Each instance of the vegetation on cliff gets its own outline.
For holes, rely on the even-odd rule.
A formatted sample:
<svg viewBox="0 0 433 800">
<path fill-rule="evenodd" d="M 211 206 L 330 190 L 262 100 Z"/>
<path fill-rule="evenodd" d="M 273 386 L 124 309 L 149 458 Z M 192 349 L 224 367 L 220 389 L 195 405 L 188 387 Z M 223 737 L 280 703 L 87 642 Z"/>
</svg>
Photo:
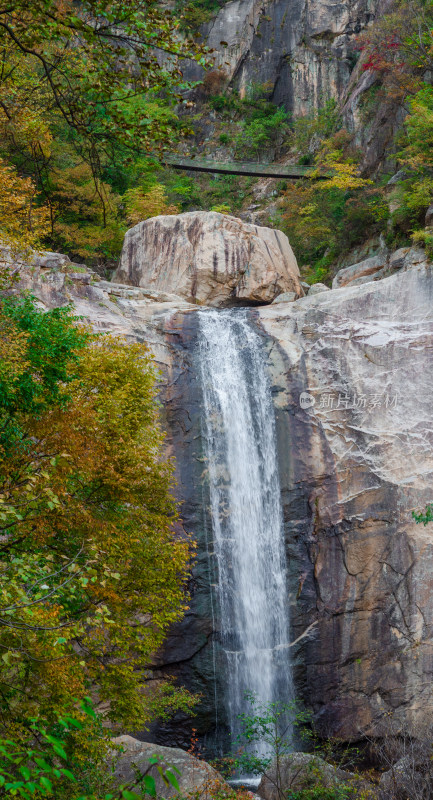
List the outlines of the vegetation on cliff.
<svg viewBox="0 0 433 800">
<path fill-rule="evenodd" d="M 361 94 L 359 110 L 367 125 L 379 104 L 396 103 L 407 116 L 394 141 L 389 144 L 382 167 L 375 176 L 359 174 L 363 155 L 335 101 L 324 101 L 322 109 L 292 120 L 284 108 L 273 105 L 268 85 L 249 86 L 240 98 L 233 89 L 227 89 L 223 70 L 209 70 L 201 86 L 187 85 L 182 74 L 182 61 L 186 56 L 204 64 L 204 49 L 184 33 L 194 28 L 187 14 L 216 13 L 218 4 L 196 2 L 177 6 L 172 13 L 152 0 L 131 7 L 129 2 L 85 0 L 78 15 L 74 3 L 36 0 L 1 11 L 2 70 L 0 77 L 0 167 L 5 188 L 0 207 L 3 228 L 11 234 L 12 217 L 31 215 L 31 226 L 45 246 L 61 250 L 104 271 L 115 265 L 127 226 L 155 214 L 214 207 L 230 213 L 248 212 L 252 204 L 259 222 L 283 227 L 290 236 L 304 274 L 310 280 L 324 280 L 340 257 L 372 236 L 383 235 L 389 245 L 409 243 L 411 238 L 433 249 L 432 232 L 424 230 L 424 216 L 432 196 L 430 153 L 432 101 L 429 79 L 431 64 L 431 7 L 417 0 L 396 2 L 390 12 L 367 29 L 359 41 L 358 73 L 368 72 L 375 78 L 370 88 Z M 212 155 L 218 159 L 268 160 L 283 158 L 314 166 L 336 162 L 354 179 L 337 187 L 305 181 L 265 185 L 252 179 L 178 174 L 158 164 L 158 153 L 176 146 L 184 139 L 188 152 Z M 14 185 L 25 180 L 26 201 L 18 208 Z M 385 186 L 390 176 L 401 170 L 392 190 Z"/>
<path fill-rule="evenodd" d="M 36 740 L 40 759 L 53 759 L 52 743 L 62 729 L 69 762 L 79 779 L 71 789 L 63 769 L 53 776 L 58 796 L 101 796 L 110 779 L 104 761 L 109 755 L 108 727 L 142 728 L 155 718 L 191 708 L 194 699 L 168 682 L 155 682 L 147 669 L 169 626 L 183 614 L 192 543 L 172 532 L 178 515 L 172 495 L 172 464 L 162 455 L 163 439 L 156 398 L 158 374 L 146 346 L 93 335 L 66 307 L 43 313 L 31 298 L 12 291 L 15 276 L 4 266 L 1 273 L 0 330 L 0 558 L 2 579 L 0 589 L 0 736 L 25 750 Z M 25 257 L 31 248 L 56 241 L 67 241 L 71 252 L 109 257 L 114 240 L 121 242 L 121 227 L 113 212 L 117 199 L 104 174 L 121 162 L 126 174 L 137 153 L 174 140 L 179 125 L 164 96 L 172 98 L 183 81 L 176 62 L 185 52 L 172 17 L 154 3 L 92 2 L 81 4 L 43 1 L 17 3 L 1 12 L 2 68 L 0 83 L 0 126 L 2 131 L 0 224 L 2 243 L 15 258 Z M 11 767 L 19 783 L 6 791 L 27 797 L 19 779 L 27 768 L 22 758 L 11 762 L 10 748 L 2 746 L 0 757 L 3 776 Z M 171 52 L 170 64 L 162 68 L 152 47 L 157 36 L 159 48 Z M 98 713 L 85 713 L 79 700 L 90 692 Z M 131 196 L 128 209 L 136 214 L 140 198 Z M 36 791 L 30 779 L 29 794 Z"/>
<path fill-rule="evenodd" d="M 156 372 L 146 346 L 94 335 L 77 322 L 66 307 L 41 313 L 30 298 L 13 298 L 1 301 L 0 446 L 1 483 L 0 506 L 1 589 L 0 666 L 1 726 L 3 735 L 25 742 L 34 719 L 49 729 L 61 717 L 76 713 L 78 700 L 90 691 L 101 712 L 97 719 L 69 739 L 77 760 L 87 771 L 87 763 L 100 757 L 105 747 L 101 721 L 135 729 L 178 708 L 189 709 L 193 699 L 169 683 L 151 682 L 146 667 L 168 628 L 186 609 L 183 585 L 188 573 L 190 543 L 172 534 L 177 509 L 171 496 L 172 466 L 162 455 L 163 434 L 158 421 L 156 398 Z"/>
<path fill-rule="evenodd" d="M 0 10 L 1 69 L 0 74 L 0 164 L 17 167 L 20 175 L 34 183 L 32 207 L 42 205 L 46 209 L 48 226 L 45 241 L 50 247 L 63 247 L 76 257 L 108 262 L 118 254 L 126 224 L 121 197 L 135 183 L 141 160 L 146 153 L 160 151 L 177 141 L 182 132 L 182 124 L 174 109 L 186 87 L 180 67 L 180 60 L 189 57 L 203 62 L 202 50 L 192 41 L 179 36 L 179 21 L 175 14 L 153 0 L 83 0 L 78 5 L 71 0 L 19 0 Z"/>
</svg>

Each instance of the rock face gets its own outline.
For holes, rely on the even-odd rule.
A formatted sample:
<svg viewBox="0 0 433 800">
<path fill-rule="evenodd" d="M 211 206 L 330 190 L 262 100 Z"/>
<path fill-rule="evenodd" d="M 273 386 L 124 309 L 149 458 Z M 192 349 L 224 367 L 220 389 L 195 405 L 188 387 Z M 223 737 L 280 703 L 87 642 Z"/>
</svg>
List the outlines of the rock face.
<svg viewBox="0 0 433 800">
<path fill-rule="evenodd" d="M 433 269 L 425 262 L 381 280 L 322 293 L 287 304 L 275 304 L 249 312 L 268 352 L 276 415 L 279 462 L 290 586 L 289 600 L 294 640 L 316 621 L 313 634 L 293 648 L 295 693 L 309 704 L 323 733 L 349 739 L 361 738 L 363 732 L 379 736 L 390 712 L 401 726 L 414 730 L 429 711 L 433 697 L 433 530 L 415 524 L 411 512 L 431 501 L 433 493 L 433 435 L 431 423 L 433 392 L 429 368 L 433 351 Z M 197 383 L 194 350 L 197 332 L 194 314 L 188 314 L 183 341 L 188 351 L 190 395 L 173 397 L 172 413 L 180 418 L 180 409 L 190 402 L 193 385 L 195 400 L 180 454 L 185 459 L 186 447 L 195 448 L 194 467 L 196 488 L 186 479 L 188 521 L 195 526 L 203 555 L 201 570 L 196 573 L 197 605 L 193 602 L 191 611 L 196 631 L 203 625 L 200 651 L 188 659 L 182 639 L 171 638 L 165 657 L 173 672 L 187 682 L 194 682 L 206 663 L 207 681 L 213 670 L 218 684 L 215 712 L 210 703 L 216 684 L 208 683 L 206 721 L 200 730 L 210 739 L 215 717 L 224 726 L 224 706 L 221 700 L 221 666 L 218 617 L 199 616 L 206 593 L 206 581 L 216 580 L 203 554 L 212 550 L 206 493 L 206 464 L 201 468 L 200 387 Z M 169 741 L 174 729 L 167 726 L 164 733 Z M 205 520 L 200 520 L 199 508 L 204 508 Z M 304 407 L 302 395 L 310 401 Z M 204 645 L 205 623 L 208 639 Z"/>
<path fill-rule="evenodd" d="M 276 762 L 272 763 L 263 776 L 256 793 L 264 800 L 280 800 L 281 796 L 287 796 L 288 792 L 299 792 L 310 789 L 325 788 L 349 788 L 350 796 L 354 798 L 358 797 L 364 800 L 372 800 L 378 796 L 372 786 L 352 773 L 336 767 L 328 763 L 318 756 L 302 752 L 295 752 L 281 757 L 278 769 Z"/>
<path fill-rule="evenodd" d="M 296 296 L 303 296 L 297 263 L 287 237 L 279 231 L 247 224 L 234 217 L 213 212 L 190 212 L 185 214 L 156 217 L 138 224 L 126 234 L 119 267 L 113 280 L 163 292 L 172 292 L 190 302 L 217 306 L 241 304 L 267 304 L 283 292 L 295 292 Z"/>
<path fill-rule="evenodd" d="M 410 269 L 415 265 L 425 262 L 425 252 L 418 248 L 412 248 L 406 247 L 398 250 L 391 254 L 385 249 L 374 255 L 360 262 L 344 268 L 338 271 L 333 280 L 332 288 L 334 289 L 349 285 L 360 285 L 367 282 L 379 280 L 392 274 L 396 271 Z"/>
<path fill-rule="evenodd" d="M 433 268 L 425 263 L 382 280 L 339 289 L 295 302 L 281 310 L 276 305 L 260 310 L 259 320 L 268 337 L 274 387 L 280 455 L 280 469 L 291 580 L 291 615 L 296 636 L 317 618 L 317 634 L 301 646 L 294 672 L 297 689 L 312 705 L 324 733 L 356 738 L 365 730 L 379 734 L 388 713 L 413 731 L 423 720 L 432 701 L 433 627 L 433 529 L 414 524 L 412 509 L 422 508 L 433 495 L 433 434 L 431 426 L 433 391 L 428 368 L 433 352 Z M 310 402 L 301 404 L 303 392 Z"/>
<path fill-rule="evenodd" d="M 227 84 L 244 93 L 249 85 L 259 84 L 268 88 L 269 96 L 275 103 L 282 104 L 295 115 L 303 114 L 323 104 L 324 100 L 331 97 L 342 99 L 349 82 L 356 58 L 355 41 L 361 30 L 373 19 L 378 3 L 366 0 L 343 0 L 334 4 L 325 4 L 318 1 L 295 0 L 289 4 L 284 0 L 234 0 L 224 4 L 215 19 L 202 29 L 209 46 L 217 51 L 215 63 L 225 71 Z M 186 64 L 186 75 L 199 78 L 200 72 Z"/>
<path fill-rule="evenodd" d="M 433 349 L 433 277 L 431 265 L 399 250 L 388 262 L 401 264 L 400 270 L 382 280 L 354 285 L 248 311 L 267 351 L 276 415 L 279 463 L 290 586 L 288 597 L 294 640 L 315 622 L 311 637 L 301 639 L 292 652 L 296 693 L 309 704 L 323 733 L 351 739 L 382 733 L 389 713 L 405 729 L 416 730 L 430 712 L 433 690 L 433 526 L 416 525 L 411 513 L 433 499 L 432 363 Z M 192 725 L 210 748 L 219 749 L 216 735 L 224 726 L 219 620 L 212 590 L 215 577 L 203 437 L 201 384 L 197 367 L 198 329 L 195 305 L 144 289 L 112 284 L 40 268 L 28 273 L 25 285 L 48 307 L 69 302 L 100 331 L 109 330 L 150 344 L 164 373 L 161 395 L 170 451 L 175 455 L 183 524 L 197 538 L 198 554 L 190 584 L 191 608 L 151 668 L 155 679 L 169 673 L 204 696 L 198 716 L 192 720 L 180 717 L 160 727 L 152 733 L 161 743 L 188 745 Z"/>
<path fill-rule="evenodd" d="M 389 9 L 388 0 L 342 0 L 332 4 L 318 1 L 294 0 L 289 4 L 284 0 L 232 0 L 223 5 L 215 19 L 201 28 L 206 43 L 215 51 L 215 66 L 225 81 L 225 87 L 245 95 L 252 85 L 259 86 L 276 105 L 282 105 L 295 117 L 304 115 L 323 106 L 326 101 L 334 99 L 341 105 L 345 127 L 354 135 L 354 140 L 363 153 L 362 170 L 370 176 L 393 150 L 393 139 L 407 112 L 398 99 L 388 98 L 375 103 L 372 95 L 379 80 L 376 71 L 361 68 L 357 37 L 371 22 Z M 192 79 L 201 79 L 204 73 L 198 66 L 186 63 L 183 74 Z"/>
<path fill-rule="evenodd" d="M 185 751 L 177 748 L 168 748 L 140 741 L 130 736 L 122 735 L 113 740 L 115 745 L 119 745 L 123 748 L 123 752 L 116 766 L 115 777 L 119 784 L 132 783 L 135 779 L 138 769 L 141 774 L 147 773 L 155 778 L 157 797 L 166 799 L 178 796 L 186 797 L 190 793 L 195 799 L 209 800 L 219 789 L 230 790 L 220 774 L 205 761 L 197 758 Z M 149 768 L 149 760 L 151 756 L 158 756 L 158 765 L 165 769 L 175 767 L 179 774 L 175 773 L 179 786 L 179 792 L 172 786 L 167 786 L 160 775 L 156 766 Z"/>
<path fill-rule="evenodd" d="M 311 296 L 330 290 L 329 287 L 322 283 L 319 282 L 314 284 L 309 288 L 308 294 Z"/>
</svg>

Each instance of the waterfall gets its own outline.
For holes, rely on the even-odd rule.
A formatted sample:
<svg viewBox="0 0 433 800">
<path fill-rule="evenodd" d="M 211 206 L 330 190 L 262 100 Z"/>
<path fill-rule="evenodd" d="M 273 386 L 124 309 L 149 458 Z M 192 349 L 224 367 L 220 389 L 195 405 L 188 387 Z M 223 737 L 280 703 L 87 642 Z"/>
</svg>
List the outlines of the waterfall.
<svg viewBox="0 0 433 800">
<path fill-rule="evenodd" d="M 207 309 L 198 312 L 200 335 L 199 355 L 204 404 L 206 449 L 214 545 L 218 568 L 218 596 L 221 618 L 221 637 L 226 659 L 226 704 L 232 738 L 239 732 L 238 714 L 252 712 L 244 692 L 253 692 L 260 703 L 288 702 L 292 696 L 288 643 L 289 639 L 288 602 L 282 512 L 277 461 L 274 411 L 261 338 L 249 322 L 249 311 L 242 309 L 220 311 Z"/>
</svg>

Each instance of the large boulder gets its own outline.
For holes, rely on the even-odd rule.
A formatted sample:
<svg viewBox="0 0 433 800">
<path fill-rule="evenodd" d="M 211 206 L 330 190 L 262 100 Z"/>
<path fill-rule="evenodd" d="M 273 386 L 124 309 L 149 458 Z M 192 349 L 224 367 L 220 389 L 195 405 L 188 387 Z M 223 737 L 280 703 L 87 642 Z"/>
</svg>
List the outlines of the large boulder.
<svg viewBox="0 0 433 800">
<path fill-rule="evenodd" d="M 296 259 L 286 236 L 280 231 L 245 223 L 234 217 L 214 212 L 199 211 L 169 216 L 160 216 L 141 222 L 127 232 L 118 269 L 113 277 L 115 281 L 162 292 L 171 292 L 194 303 L 218 306 L 271 303 L 282 292 L 293 292 L 298 296 L 303 296 Z"/>
<path fill-rule="evenodd" d="M 193 792 L 194 800 L 209 798 L 213 796 L 221 789 L 230 790 L 220 774 L 206 762 L 179 748 L 162 747 L 155 744 L 140 741 L 128 735 L 122 735 L 113 740 L 114 744 L 120 746 L 123 751 L 117 763 L 115 770 L 115 777 L 119 784 L 131 783 L 135 781 L 138 771 L 142 774 L 147 773 L 155 778 L 157 795 L 161 798 L 169 798 L 180 795 L 184 797 Z M 158 770 L 158 765 L 165 769 L 175 767 L 179 774 L 175 773 L 179 784 L 179 792 L 171 785 L 167 786 L 163 780 Z M 158 764 L 149 768 L 149 759 L 153 756 L 158 756 Z"/>
<path fill-rule="evenodd" d="M 278 768 L 276 762 L 272 763 L 262 778 L 257 791 L 258 795 L 265 800 L 280 800 L 290 792 L 299 792 L 303 790 L 323 788 L 324 789 L 335 788 L 337 797 L 338 790 L 348 789 L 352 798 L 361 797 L 366 800 L 377 796 L 373 786 L 358 776 L 328 763 L 317 755 L 300 752 L 294 752 L 280 757 Z"/>
</svg>

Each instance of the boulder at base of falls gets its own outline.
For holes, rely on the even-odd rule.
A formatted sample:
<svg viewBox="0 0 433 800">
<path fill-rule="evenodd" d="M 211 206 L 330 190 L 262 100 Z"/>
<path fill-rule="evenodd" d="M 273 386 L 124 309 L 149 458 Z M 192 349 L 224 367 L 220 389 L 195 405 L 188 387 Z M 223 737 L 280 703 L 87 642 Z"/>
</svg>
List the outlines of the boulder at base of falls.
<svg viewBox="0 0 433 800">
<path fill-rule="evenodd" d="M 276 761 L 272 763 L 262 778 L 256 793 L 264 800 L 279 800 L 283 796 L 287 796 L 288 792 L 297 792 L 310 789 L 329 788 L 342 789 L 348 787 L 351 799 L 359 798 L 363 800 L 377 800 L 377 790 L 371 783 L 352 773 L 336 767 L 328 763 L 317 755 L 300 752 L 295 752 L 280 757 L 278 771 Z"/>
<path fill-rule="evenodd" d="M 379 800 L 408 800 L 408 798 L 431 798 L 433 794 L 433 768 L 431 756 L 431 743 L 425 749 L 424 756 L 416 751 L 420 749 L 412 740 L 408 753 L 394 764 L 391 769 L 382 774 L 379 783 Z"/>
<path fill-rule="evenodd" d="M 235 217 L 214 212 L 197 211 L 176 215 L 155 217 L 139 223 L 127 232 L 118 269 L 113 277 L 114 281 L 157 291 L 173 293 L 194 303 L 218 306 L 267 304 L 284 292 L 294 292 L 297 297 L 303 296 L 297 262 L 287 238 L 281 231 L 246 223 Z"/>
<path fill-rule="evenodd" d="M 170 798 L 181 795 L 183 797 L 193 795 L 195 800 L 215 797 L 220 790 L 230 792 L 230 788 L 219 773 L 206 762 L 181 749 L 165 747 L 150 743 L 140 741 L 128 735 L 123 735 L 114 739 L 113 744 L 122 746 L 123 750 L 115 769 L 115 778 L 119 784 L 130 784 L 135 780 L 138 770 L 141 774 L 147 773 L 155 778 L 157 798 Z M 165 769 L 175 767 L 180 774 L 175 773 L 179 786 L 179 792 L 171 785 L 167 786 L 159 774 L 157 765 L 152 766 L 149 771 L 149 760 L 153 755 L 159 758 L 158 765 Z"/>
</svg>

